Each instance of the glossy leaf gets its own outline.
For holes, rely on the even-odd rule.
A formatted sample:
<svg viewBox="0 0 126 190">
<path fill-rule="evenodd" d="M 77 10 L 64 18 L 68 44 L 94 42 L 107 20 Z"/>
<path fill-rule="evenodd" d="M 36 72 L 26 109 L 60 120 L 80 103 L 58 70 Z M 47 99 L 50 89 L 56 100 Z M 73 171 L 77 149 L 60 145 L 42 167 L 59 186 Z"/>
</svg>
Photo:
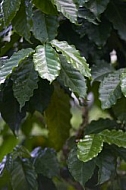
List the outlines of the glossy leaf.
<svg viewBox="0 0 126 190">
<path fill-rule="evenodd" d="M 48 131 L 49 129 L 49 139 L 50 143 L 49 143 L 51 147 L 53 147 L 58 150 L 61 149 L 66 140 L 69 136 L 69 131 L 71 127 L 70 122 L 71 117 L 70 110 L 70 100 L 69 96 L 65 93 L 64 93 L 63 89 L 60 88 L 58 84 L 56 84 L 54 90 L 51 100 L 51 101 L 48 107 L 45 111 L 45 115 Z"/>
<path fill-rule="evenodd" d="M 26 190 L 30 189 L 28 190 L 35 190 L 39 189 L 37 188 L 37 184 L 36 177 L 37 179 L 37 174 L 36 174 L 34 169 L 30 162 L 27 160 L 16 159 L 13 163 L 13 167 L 11 171 L 11 182 L 13 190 L 22 190 L 22 189 Z"/>
<path fill-rule="evenodd" d="M 93 82 L 96 81 L 97 81 L 101 82 L 105 76 L 106 76 L 114 70 L 114 68 L 108 63 L 103 60 L 99 60 L 101 61 L 97 61 L 97 64 L 93 65 L 91 69 L 92 78 Z"/>
<path fill-rule="evenodd" d="M 26 0 L 21 4 L 20 8 L 12 22 L 13 29 L 21 36 L 23 37 L 28 41 L 30 41 L 30 37 L 31 35 L 30 30 L 32 26 L 32 5 L 30 1 L 28 0 Z"/>
<path fill-rule="evenodd" d="M 124 69 L 121 74 L 120 81 L 121 79 L 121 89 L 122 91 L 124 96 L 126 97 L 126 69 Z"/>
<path fill-rule="evenodd" d="M 38 75 L 36 71 L 34 70 L 34 66 L 32 60 L 30 59 L 25 59 L 19 66 L 13 74 L 13 90 L 15 98 L 16 98 L 20 105 L 20 109 L 24 106 L 26 101 L 29 101 L 30 97 L 34 96 L 33 95 L 34 90 L 38 88 L 38 83 L 37 85 L 38 79 Z"/>
<path fill-rule="evenodd" d="M 6 26 L 8 26 L 16 14 L 19 9 L 21 2 L 21 0 L 14 0 L 12 1 L 8 0 L 4 0 L 2 5 L 4 16 L 4 22 Z"/>
<path fill-rule="evenodd" d="M 35 3 L 35 6 L 43 12 L 43 13 L 48 14 L 54 15 L 57 14 L 57 10 L 53 3 L 52 4 L 51 0 L 46 1 L 48 0 L 41 0 L 43 1 L 39 0 L 33 0 L 34 1 L 32 1 L 34 5 Z"/>
<path fill-rule="evenodd" d="M 122 147 L 126 148 L 126 132 L 124 132 L 121 130 L 116 130 L 108 131 L 110 130 L 105 130 L 101 132 L 100 135 L 102 137 L 103 141 L 109 144 L 114 144 L 118 146 L 118 147 Z"/>
<path fill-rule="evenodd" d="M 35 169 L 38 174 L 42 174 L 42 175 L 47 177 L 50 178 L 57 176 L 58 176 L 59 172 L 59 166 L 58 161 L 56 156 L 56 152 L 52 149 L 47 148 L 43 149 L 39 148 L 37 148 L 33 150 L 31 154 L 32 154 L 33 158 L 33 162 Z"/>
<path fill-rule="evenodd" d="M 115 72 L 110 74 L 106 77 L 105 77 L 103 81 L 101 82 L 99 90 L 100 95 L 99 99 L 101 100 L 102 108 L 104 109 L 109 108 L 113 105 L 116 104 L 118 98 L 119 99 L 121 96 L 120 82 L 119 77 L 119 72 Z"/>
<path fill-rule="evenodd" d="M 65 1 L 59 0 L 52 0 L 53 4 L 55 4 L 57 8 L 58 11 L 60 12 L 73 23 L 76 23 L 77 21 L 77 9 L 76 5 L 73 0 L 63 0 Z"/>
<path fill-rule="evenodd" d="M 35 64 L 35 70 L 38 71 L 39 74 L 41 78 L 49 80 L 51 82 L 56 79 L 56 78 L 59 74 L 60 68 L 59 58 L 55 51 L 51 46 L 50 44 L 43 44 L 45 45 L 41 45 L 37 46 L 36 51 L 36 52 L 33 56 L 34 66 Z"/>
<path fill-rule="evenodd" d="M 108 19 L 112 22 L 113 26 L 117 31 L 118 29 L 118 32 L 121 38 L 125 40 L 126 40 L 126 35 L 125 30 L 126 32 L 126 25 L 125 14 L 126 8 L 124 3 L 123 5 L 123 3 L 119 1 L 120 2 L 116 1 L 111 1 L 113 2 L 110 2 L 107 8 L 106 15 Z"/>
<path fill-rule="evenodd" d="M 92 177 L 95 167 L 95 163 L 94 160 L 92 160 L 88 162 L 85 163 L 85 162 L 80 161 L 77 157 L 77 151 L 76 147 L 74 148 L 70 151 L 67 163 L 68 163 L 68 168 L 70 172 L 76 181 L 77 181 L 84 187 L 85 187 L 85 183 Z"/>
<path fill-rule="evenodd" d="M 19 65 L 19 63 L 27 57 L 34 52 L 33 49 L 29 48 L 25 49 L 23 49 L 13 54 L 10 58 L 11 59 L 7 59 L 1 67 L 0 70 L 0 85 L 2 82 L 3 84 L 5 80 L 8 76 L 9 75 L 13 72 L 13 69 Z"/>
<path fill-rule="evenodd" d="M 93 14 L 97 17 L 102 13 L 104 12 L 110 0 L 106 0 L 106 1 L 103 0 L 99 1 L 95 0 L 91 0 L 89 1 L 84 5 L 88 8 L 89 8 L 90 11 L 94 13 Z"/>
<path fill-rule="evenodd" d="M 78 144 L 77 145 L 77 155 L 79 159 L 80 160 L 84 162 L 86 162 L 97 156 L 102 150 L 103 146 L 103 141 L 101 136 L 99 135 L 92 134 L 90 135 L 86 135 L 85 134 L 84 139 L 79 140 Z"/>
<path fill-rule="evenodd" d="M 78 50 L 75 49 L 75 47 L 70 45 L 65 41 L 52 40 L 51 43 L 53 47 L 55 47 L 58 52 L 62 52 L 62 53 L 66 58 L 68 63 L 71 63 L 73 67 L 81 72 L 84 76 L 88 77 L 92 76 L 90 74 L 90 70 L 88 64 L 86 62 L 85 58 L 81 57 Z"/>
<path fill-rule="evenodd" d="M 60 57 L 61 65 L 61 70 L 59 78 L 60 82 L 61 80 L 63 84 L 68 87 L 76 94 L 77 94 L 77 96 L 85 98 L 84 97 L 86 96 L 86 92 L 87 88 L 85 79 L 81 73 L 73 68 L 72 65 L 71 65 L 66 61 L 65 57 L 61 56 L 63 57 Z"/>
<path fill-rule="evenodd" d="M 97 157 L 96 161 L 96 165 L 97 165 L 99 169 L 98 174 L 98 184 L 102 184 L 107 181 L 111 179 L 111 178 L 115 176 L 116 172 L 116 164 L 117 166 L 116 160 L 114 156 L 114 155 L 111 154 L 106 151 L 107 152 L 103 152 Z"/>
<path fill-rule="evenodd" d="M 32 29 L 33 35 L 34 35 L 36 39 L 40 40 L 42 43 L 47 42 L 54 39 L 56 37 L 57 33 L 58 24 L 58 20 L 57 16 L 54 16 L 46 15 L 39 11 L 35 11 L 37 12 L 34 12 L 33 19 L 33 25 Z"/>
</svg>

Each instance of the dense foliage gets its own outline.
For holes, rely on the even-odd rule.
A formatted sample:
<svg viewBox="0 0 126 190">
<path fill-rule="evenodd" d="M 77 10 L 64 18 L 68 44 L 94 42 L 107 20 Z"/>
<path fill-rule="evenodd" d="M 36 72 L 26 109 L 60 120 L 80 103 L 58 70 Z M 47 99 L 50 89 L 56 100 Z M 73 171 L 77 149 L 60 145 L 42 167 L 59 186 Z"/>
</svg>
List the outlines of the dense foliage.
<svg viewBox="0 0 126 190">
<path fill-rule="evenodd" d="M 126 190 L 126 185 L 125 165 L 126 157 L 126 67 L 126 21 L 125 17 L 126 9 L 126 0 L 63 0 L 2 0 L 0 3 L 0 107 L 1 116 L 0 127 L 1 132 L 0 141 L 0 190 L 59 190 L 104 189 L 102 190 L 117 189 Z M 72 119 L 74 117 L 79 120 L 74 113 L 74 109 L 79 109 L 82 119 L 73 126 Z M 97 117 L 97 109 L 101 113 Z"/>
</svg>

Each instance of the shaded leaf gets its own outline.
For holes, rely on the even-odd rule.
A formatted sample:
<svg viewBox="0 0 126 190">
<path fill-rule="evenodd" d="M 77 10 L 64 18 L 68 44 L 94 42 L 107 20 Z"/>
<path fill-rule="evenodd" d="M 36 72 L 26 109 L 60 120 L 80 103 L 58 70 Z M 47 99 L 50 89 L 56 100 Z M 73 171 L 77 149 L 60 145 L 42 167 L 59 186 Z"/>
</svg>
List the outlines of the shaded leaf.
<svg viewBox="0 0 126 190">
<path fill-rule="evenodd" d="M 104 12 L 110 0 L 105 0 L 107 1 L 102 0 L 98 1 L 99 0 L 91 0 L 86 3 L 85 4 L 86 7 L 97 17 L 102 13 Z"/>
<path fill-rule="evenodd" d="M 2 6 L 4 15 L 3 19 L 4 17 L 4 22 L 6 26 L 9 25 L 12 20 L 15 16 L 20 7 L 21 1 L 22 0 L 14 0 L 12 1 L 8 0 L 4 0 L 2 4 Z"/>
<path fill-rule="evenodd" d="M 73 67 L 81 72 L 84 76 L 88 77 L 92 76 L 90 74 L 90 70 L 88 64 L 86 62 L 85 58 L 81 57 L 79 51 L 75 49 L 75 47 L 70 45 L 65 41 L 52 40 L 51 43 L 53 47 L 55 47 L 58 52 L 62 52 L 62 53 L 66 58 L 68 63 L 71 63 Z"/>
<path fill-rule="evenodd" d="M 8 75 L 12 73 L 13 69 L 19 65 L 19 63 L 27 57 L 34 52 L 33 49 L 29 48 L 25 49 L 23 49 L 13 54 L 10 58 L 10 59 L 5 60 L 3 63 L 3 64 L 0 69 L 0 85 L 2 82 L 3 84 L 5 80 L 8 76 Z"/>
<path fill-rule="evenodd" d="M 62 147 L 66 140 L 69 136 L 69 131 L 71 127 L 70 122 L 71 117 L 70 110 L 70 99 L 68 95 L 64 93 L 63 89 L 60 88 L 58 84 L 56 84 L 54 90 L 51 100 L 50 104 L 49 105 L 45 111 L 46 122 L 48 130 L 49 130 L 49 134 L 50 146 L 52 146 L 56 149 L 58 150 Z"/>
<path fill-rule="evenodd" d="M 79 159 L 80 160 L 84 162 L 86 162 L 97 156 L 101 151 L 103 146 L 103 141 L 101 136 L 99 135 L 92 134 L 90 135 L 86 135 L 85 134 L 84 139 L 80 139 L 77 145 L 77 155 Z"/>
<path fill-rule="evenodd" d="M 118 147 L 122 147 L 126 148 L 126 132 L 124 132 L 121 130 L 112 130 L 110 131 L 106 129 L 107 130 L 105 130 L 100 133 L 99 134 L 103 140 L 105 142 L 109 144 L 114 144 L 118 146 Z"/>
<path fill-rule="evenodd" d="M 99 168 L 98 175 L 98 184 L 101 184 L 107 181 L 111 178 L 115 176 L 116 172 L 116 167 L 117 165 L 115 157 L 113 155 L 106 151 L 107 152 L 102 152 L 96 159 L 96 164 Z"/>
<path fill-rule="evenodd" d="M 36 171 L 38 174 L 42 174 L 42 175 L 47 177 L 50 178 L 57 176 L 58 176 L 59 172 L 59 166 L 57 158 L 56 153 L 53 149 L 45 148 L 46 149 L 37 148 L 33 150 L 32 153 L 34 160 L 33 158 L 33 163 Z"/>
<path fill-rule="evenodd" d="M 56 186 L 55 185 L 52 180 L 44 176 L 39 174 L 37 179 L 38 183 L 38 190 L 57 190 Z"/>
<path fill-rule="evenodd" d="M 118 99 L 120 98 L 122 94 L 121 93 L 120 85 L 119 72 L 116 72 L 108 74 L 108 76 L 104 78 L 104 79 L 101 83 L 99 89 L 99 99 L 101 100 L 102 108 L 104 109 L 109 108 L 113 105 L 116 104 L 117 100 Z"/>
<path fill-rule="evenodd" d="M 85 162 L 80 161 L 77 157 L 77 149 L 75 146 L 70 152 L 69 154 L 68 161 L 67 160 L 69 170 L 72 175 L 76 181 L 77 181 L 84 187 L 85 187 L 85 183 L 91 178 L 94 172 L 95 167 L 95 163 L 94 160 L 92 160 L 88 162 L 85 163 Z"/>
<path fill-rule="evenodd" d="M 113 145 L 112 146 L 112 150 L 115 155 L 116 152 L 116 155 L 120 157 L 126 162 L 126 148 L 120 147 Z"/>
<path fill-rule="evenodd" d="M 87 88 L 85 79 L 81 73 L 73 68 L 72 65 L 71 65 L 66 61 L 65 57 L 61 56 L 63 57 L 60 56 L 61 66 L 61 70 L 59 78 L 60 82 L 61 80 L 63 84 L 68 87 L 76 94 L 78 95 L 76 96 L 83 97 L 83 99 L 86 95 Z"/>
<path fill-rule="evenodd" d="M 126 10 L 125 3 L 123 3 L 120 1 L 110 1 L 110 2 L 107 8 L 106 13 L 106 17 L 113 23 L 113 27 L 117 30 L 118 30 L 118 32 L 121 38 L 125 40 L 126 40 L 126 32 L 125 34 L 126 29 L 126 25 L 125 14 Z"/>
<path fill-rule="evenodd" d="M 30 30 L 32 26 L 32 3 L 28 0 L 24 0 L 21 5 L 20 8 L 12 22 L 13 29 L 21 36 L 25 38 L 27 41 L 31 41 L 30 40 L 31 33 L 30 35 Z"/>
<path fill-rule="evenodd" d="M 34 66 L 32 60 L 30 59 L 25 59 L 14 72 L 12 76 L 13 80 L 13 90 L 15 98 L 16 98 L 20 105 L 20 109 L 24 106 L 26 101 L 29 101 L 30 97 L 34 96 L 33 95 L 33 91 L 38 88 L 38 83 L 37 85 L 38 79 L 38 75 L 36 71 L 34 70 Z"/>
<path fill-rule="evenodd" d="M 76 5 L 73 0 L 63 0 L 65 1 L 59 0 L 52 0 L 53 4 L 55 4 L 57 8 L 58 11 L 60 12 L 73 23 L 76 23 L 77 21 L 77 9 Z"/>
<path fill-rule="evenodd" d="M 53 3 L 52 4 L 51 0 L 33 0 L 32 2 L 34 3 L 36 7 L 42 11 L 43 13 L 48 14 L 54 15 L 57 14 L 57 10 Z"/>
<path fill-rule="evenodd" d="M 124 69 L 121 73 L 120 79 L 121 83 L 121 89 L 123 93 L 123 94 L 126 98 L 126 69 Z"/>
<path fill-rule="evenodd" d="M 60 67 L 59 58 L 55 51 L 51 46 L 50 44 L 43 44 L 45 45 L 41 45 L 37 46 L 36 51 L 36 52 L 33 56 L 34 66 L 35 64 L 35 70 L 38 71 L 39 74 L 41 78 L 49 80 L 51 83 L 59 74 Z"/>
<path fill-rule="evenodd" d="M 32 31 L 36 39 L 40 40 L 42 43 L 47 42 L 54 39 L 56 37 L 57 33 L 58 24 L 58 20 L 57 16 L 54 16 L 46 15 L 39 11 L 35 11 L 37 12 L 34 12 L 33 19 L 33 24 Z"/>
</svg>

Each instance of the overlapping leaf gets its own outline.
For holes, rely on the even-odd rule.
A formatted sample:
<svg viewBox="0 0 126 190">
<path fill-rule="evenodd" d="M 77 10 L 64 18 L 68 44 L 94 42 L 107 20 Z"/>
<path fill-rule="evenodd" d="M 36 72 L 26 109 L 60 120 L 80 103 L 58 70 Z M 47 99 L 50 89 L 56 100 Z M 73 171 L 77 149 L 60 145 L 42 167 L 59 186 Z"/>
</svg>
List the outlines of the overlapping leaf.
<svg viewBox="0 0 126 190">
<path fill-rule="evenodd" d="M 81 57 L 78 50 L 76 50 L 74 46 L 71 46 L 65 41 L 52 40 L 51 42 L 52 46 L 56 48 L 57 51 L 62 52 L 62 53 L 66 58 L 68 63 L 71 63 L 75 69 L 79 70 L 84 76 L 88 77 L 92 76 L 90 74 L 90 70 L 88 64 L 86 62 L 85 58 Z"/>
<path fill-rule="evenodd" d="M 3 84 L 5 80 L 9 74 L 11 74 L 14 68 L 17 67 L 20 62 L 34 52 L 33 49 L 29 48 L 25 49 L 23 49 L 13 54 L 10 58 L 11 59 L 6 59 L 8 60 L 4 61 L 4 63 L 0 69 L 0 85 L 2 82 Z"/>
<path fill-rule="evenodd" d="M 126 69 L 124 69 L 121 74 L 120 81 L 121 79 L 121 89 L 122 91 L 124 96 L 126 97 Z"/>
<path fill-rule="evenodd" d="M 69 136 L 69 131 L 71 127 L 70 122 L 71 117 L 70 110 L 70 106 L 69 102 L 70 100 L 68 95 L 64 93 L 64 91 L 60 88 L 58 84 L 56 84 L 55 87 L 54 92 L 52 96 L 51 101 L 48 107 L 45 112 L 46 121 L 49 132 L 49 136 L 50 146 L 52 146 L 58 150 L 62 147 L 66 140 Z"/>
<path fill-rule="evenodd" d="M 33 57 L 34 64 L 35 66 L 35 70 L 38 71 L 39 74 L 41 78 L 49 80 L 51 83 L 59 74 L 60 67 L 59 58 L 55 51 L 51 46 L 50 44 L 43 44 L 45 45 L 41 45 L 37 46 L 36 51 L 36 52 Z"/>
<path fill-rule="evenodd" d="M 30 59 L 26 59 L 28 60 L 24 60 L 21 65 L 20 63 L 19 69 L 18 67 L 12 76 L 14 81 L 13 86 L 13 90 L 15 98 L 16 98 L 20 105 L 20 109 L 24 106 L 26 101 L 29 101 L 30 97 L 34 96 L 33 95 L 33 91 L 38 88 L 38 83 L 37 85 L 38 79 L 38 75 L 36 71 L 34 70 L 34 66 L 32 60 Z"/>
<path fill-rule="evenodd" d="M 109 108 L 116 103 L 117 99 L 119 99 L 121 96 L 120 81 L 119 76 L 119 72 L 115 72 L 108 75 L 108 76 L 104 78 L 105 79 L 101 82 L 99 90 L 100 95 L 99 99 L 100 98 L 103 110 L 104 109 Z"/>
<path fill-rule="evenodd" d="M 59 12 L 60 12 L 66 17 L 73 23 L 76 23 L 77 21 L 77 9 L 76 5 L 73 0 L 63 0 L 65 1 L 59 0 L 52 0 L 53 4 L 55 4 Z"/>
<path fill-rule="evenodd" d="M 61 70 L 59 78 L 60 82 L 61 80 L 63 84 L 68 87 L 76 94 L 78 95 L 76 96 L 83 97 L 83 99 L 86 95 L 86 91 L 87 89 L 85 79 L 79 72 L 79 71 L 76 70 L 68 63 L 67 62 L 65 58 L 66 57 L 61 56 L 60 58 L 61 64 Z"/>
<path fill-rule="evenodd" d="M 92 160 L 88 162 L 85 163 L 81 161 L 77 158 L 77 150 L 75 146 L 70 152 L 69 155 L 67 163 L 68 161 L 68 167 L 70 172 L 76 181 L 77 181 L 84 187 L 85 187 L 85 183 L 90 179 L 93 174 L 95 168 L 95 164 L 94 160 Z"/>
<path fill-rule="evenodd" d="M 12 20 L 16 14 L 19 9 L 21 2 L 21 0 L 12 0 L 14 1 L 8 0 L 4 0 L 2 4 L 2 7 L 4 15 L 4 22 L 6 26 L 9 25 Z"/>
<path fill-rule="evenodd" d="M 57 16 L 54 16 L 46 15 L 39 11 L 35 11 L 37 12 L 34 12 L 33 19 L 33 24 L 32 31 L 36 39 L 40 40 L 42 43 L 47 42 L 54 39 L 57 34 L 58 22 L 59 24 Z"/>
<path fill-rule="evenodd" d="M 84 139 L 82 139 L 78 142 L 77 147 L 78 148 L 77 151 L 77 155 L 79 159 L 80 160 L 84 162 L 86 162 L 97 156 L 101 151 L 103 146 L 103 141 L 101 136 L 96 134 L 97 135 L 93 134 L 90 134 L 92 135 L 85 135 Z"/>
</svg>

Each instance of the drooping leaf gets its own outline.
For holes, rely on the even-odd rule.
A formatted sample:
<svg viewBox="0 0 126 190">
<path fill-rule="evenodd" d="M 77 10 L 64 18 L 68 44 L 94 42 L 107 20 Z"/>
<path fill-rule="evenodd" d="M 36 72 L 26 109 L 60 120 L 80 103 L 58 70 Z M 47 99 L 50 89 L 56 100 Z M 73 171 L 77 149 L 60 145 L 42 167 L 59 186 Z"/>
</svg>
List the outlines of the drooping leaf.
<svg viewBox="0 0 126 190">
<path fill-rule="evenodd" d="M 22 119 L 26 116 L 24 115 L 26 115 L 25 110 L 22 110 L 20 113 L 19 106 L 19 105 L 13 94 L 12 87 L 12 83 L 13 82 L 9 81 L 9 84 L 5 86 L 3 93 L 3 97 L 2 102 L 0 107 L 1 115 L 2 117 L 9 126 L 13 132 L 17 131 L 20 127 Z"/>
<path fill-rule="evenodd" d="M 33 91 L 38 88 L 38 83 L 37 85 L 38 79 L 38 75 L 36 71 L 34 70 L 34 66 L 32 60 L 33 59 L 25 59 L 19 66 L 13 74 L 12 76 L 13 80 L 13 90 L 15 98 L 16 98 L 20 105 L 20 109 L 24 106 L 26 101 L 30 101 L 29 100 L 33 95 Z"/>
<path fill-rule="evenodd" d="M 117 163 L 116 162 L 115 156 L 106 151 L 105 152 L 103 151 L 96 159 L 96 165 L 97 165 L 99 169 L 98 174 L 98 184 L 102 184 L 110 179 L 115 176 L 116 172 L 116 167 Z"/>
<path fill-rule="evenodd" d="M 33 96 L 32 96 L 27 104 L 28 104 L 28 111 L 30 112 L 34 112 L 36 110 L 40 112 L 40 113 L 44 113 L 43 112 L 47 107 L 50 101 L 53 91 L 53 87 L 50 83 L 49 85 L 49 81 L 41 79 L 40 80 L 38 84 L 38 89 L 35 89 L 34 92 Z"/>
<path fill-rule="evenodd" d="M 93 65 L 91 69 L 92 78 L 93 82 L 96 81 L 97 81 L 101 82 L 105 76 L 106 76 L 114 70 L 114 68 L 108 63 L 103 60 L 99 60 L 101 61 L 97 61 L 97 64 Z"/>
<path fill-rule="evenodd" d="M 2 6 L 4 15 L 3 19 L 4 17 L 4 22 L 6 26 L 8 26 L 16 14 L 19 9 L 21 2 L 21 0 L 14 0 L 12 1 L 8 0 L 4 0 L 2 4 Z"/>
<path fill-rule="evenodd" d="M 59 172 L 59 166 L 58 161 L 56 156 L 56 152 L 52 149 L 47 148 L 43 149 L 39 148 L 37 148 L 33 150 L 31 154 L 33 155 L 33 162 L 35 169 L 38 174 L 42 174 L 42 175 L 47 177 L 50 178 L 57 176 L 58 176 Z"/>
<path fill-rule="evenodd" d="M 105 130 L 100 133 L 99 134 L 103 140 L 105 142 L 109 144 L 114 144 L 118 146 L 118 147 L 122 147 L 126 148 L 126 132 L 124 132 L 121 130 L 112 130 L 110 131 L 107 129 Z"/>
<path fill-rule="evenodd" d="M 104 12 L 110 0 L 105 0 L 107 1 L 101 0 L 102 1 L 95 0 L 91 0 L 86 3 L 85 4 L 86 7 L 97 17 L 102 13 Z"/>
<path fill-rule="evenodd" d="M 107 118 L 107 119 L 100 118 L 99 120 L 93 121 L 88 125 L 86 126 L 85 133 L 87 135 L 92 134 L 96 134 L 104 130 L 105 129 L 111 129 L 109 130 L 119 128 L 119 124 L 115 121 Z"/>
<path fill-rule="evenodd" d="M 33 2 L 32 0 L 33 4 L 36 4 L 34 5 L 44 13 L 47 14 L 56 15 L 57 14 L 57 10 L 53 3 L 52 4 L 51 0 L 33 0 Z"/>
<path fill-rule="evenodd" d="M 61 70 L 59 78 L 60 82 L 61 80 L 63 84 L 68 87 L 76 94 L 78 95 L 76 96 L 83 97 L 83 99 L 86 95 L 86 92 L 87 88 L 85 79 L 81 73 L 75 69 L 68 63 L 67 62 L 65 58 L 66 57 L 60 56 L 61 66 Z"/>
<path fill-rule="evenodd" d="M 124 96 L 126 97 L 126 69 L 124 69 L 121 74 L 120 81 L 121 79 L 121 89 L 122 91 Z"/>
<path fill-rule="evenodd" d="M 31 35 L 30 30 L 32 26 L 32 3 L 28 0 L 24 0 L 21 5 L 20 8 L 12 22 L 13 29 L 21 36 L 25 38 L 28 41 L 30 41 L 30 37 Z"/>
<path fill-rule="evenodd" d="M 34 66 L 35 64 L 35 70 L 38 71 L 39 74 L 41 78 L 49 80 L 51 83 L 59 74 L 60 67 L 59 58 L 55 51 L 51 46 L 50 44 L 43 44 L 45 45 L 41 45 L 37 46 L 36 51 L 36 52 L 33 56 Z"/>
<path fill-rule="evenodd" d="M 77 144 L 77 155 L 79 159 L 80 160 L 84 162 L 86 162 L 97 156 L 102 150 L 103 145 L 103 141 L 101 136 L 96 134 L 92 134 L 90 135 L 86 135 L 85 134 L 84 139 L 80 139 L 78 143 Z"/>
<path fill-rule="evenodd" d="M 68 95 L 64 93 L 64 91 L 60 88 L 58 84 L 56 84 L 54 90 L 51 100 L 50 104 L 49 105 L 45 111 L 46 122 L 48 130 L 49 130 L 49 134 L 50 146 L 52 146 L 56 149 L 59 150 L 63 145 L 66 140 L 69 136 L 69 131 L 71 127 L 70 122 L 71 117 L 70 110 L 70 106 L 69 102 L 70 100 Z"/>
<path fill-rule="evenodd" d="M 105 79 L 101 82 L 99 90 L 100 95 L 99 98 L 101 100 L 102 108 L 104 109 L 109 108 L 113 105 L 116 104 L 118 98 L 119 99 L 121 96 L 120 81 L 119 76 L 119 72 L 114 72 L 109 74 L 108 75 L 108 76 L 104 78 Z"/>
<path fill-rule="evenodd" d="M 22 160 L 18 158 L 17 159 L 13 161 L 13 167 L 11 171 L 11 182 L 13 190 L 22 190 L 22 189 L 26 190 L 30 189 L 28 190 L 35 190 L 39 189 L 37 187 L 37 180 L 36 182 L 37 175 L 35 171 L 33 166 L 32 166 L 30 161 L 28 160 Z"/>
<path fill-rule="evenodd" d="M 106 17 L 113 23 L 113 27 L 117 30 L 118 30 L 118 32 L 121 38 L 125 40 L 126 40 L 126 35 L 125 30 L 126 32 L 126 26 L 125 13 L 126 11 L 125 2 L 123 3 L 124 2 L 113 0 L 115 1 L 110 1 L 110 2 L 107 8 L 106 13 Z"/>
<path fill-rule="evenodd" d="M 73 0 L 63 0 L 65 1 L 59 0 L 52 0 L 53 4 L 55 4 L 57 8 L 58 11 L 60 12 L 73 23 L 76 23 L 77 21 L 77 9 L 76 5 Z"/>
<path fill-rule="evenodd" d="M 38 185 L 38 190 L 57 190 L 57 189 L 53 181 L 50 179 L 40 174 L 39 174 L 37 179 Z"/>
<path fill-rule="evenodd" d="M 52 46 L 56 48 L 57 51 L 62 52 L 62 53 L 66 58 L 68 63 L 71 63 L 75 69 L 79 70 L 84 76 L 88 77 L 92 76 L 90 74 L 90 70 L 88 64 L 86 62 L 85 58 L 81 57 L 78 50 L 75 49 L 75 47 L 70 45 L 65 41 L 52 40 L 51 42 Z"/>
<path fill-rule="evenodd" d="M 92 160 L 88 162 L 85 163 L 85 162 L 80 161 L 77 157 L 77 148 L 75 147 L 70 151 L 69 155 L 67 163 L 68 163 L 68 168 L 70 172 L 76 181 L 77 181 L 84 187 L 85 187 L 85 183 L 92 177 L 95 167 L 95 163 L 94 160 Z"/>
<path fill-rule="evenodd" d="M 20 50 L 12 55 L 10 58 L 10 59 L 5 60 L 3 65 L 1 66 L 0 71 L 0 85 L 2 82 L 3 84 L 5 80 L 8 76 L 9 75 L 12 73 L 13 69 L 19 65 L 19 63 L 27 57 L 34 52 L 34 50 L 30 48 L 26 48 L 28 49 L 24 49 Z"/>
<path fill-rule="evenodd" d="M 57 16 L 54 16 L 46 15 L 39 11 L 35 11 L 37 12 L 34 12 L 33 19 L 33 24 L 32 31 L 36 39 L 40 40 L 42 43 L 47 42 L 54 39 L 56 37 L 57 33 L 58 24 L 58 20 Z"/>
</svg>

